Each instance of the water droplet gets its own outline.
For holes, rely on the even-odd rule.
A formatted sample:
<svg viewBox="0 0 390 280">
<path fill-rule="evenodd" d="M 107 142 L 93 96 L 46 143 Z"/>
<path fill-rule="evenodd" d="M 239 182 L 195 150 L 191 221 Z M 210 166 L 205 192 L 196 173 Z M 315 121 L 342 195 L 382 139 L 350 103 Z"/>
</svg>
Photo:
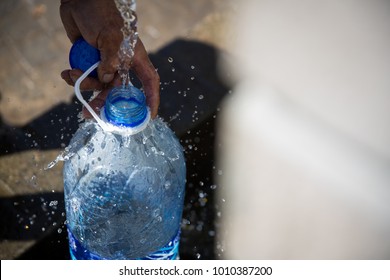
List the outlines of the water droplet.
<svg viewBox="0 0 390 280">
<path fill-rule="evenodd" d="M 205 97 L 203 95 L 199 95 L 198 98 L 200 100 L 201 100 Z"/>
<path fill-rule="evenodd" d="M 193 65 L 191 65 L 191 69 L 195 69 L 195 66 Z"/>
<path fill-rule="evenodd" d="M 57 164 L 58 160 L 55 160 L 51 162 L 45 167 L 44 171 L 45 170 L 47 170 L 52 168 Z"/>
<path fill-rule="evenodd" d="M 175 68 L 170 69 L 173 71 L 171 72 L 175 72 Z"/>
<path fill-rule="evenodd" d="M 153 216 L 159 218 L 161 218 L 160 213 L 160 209 L 158 208 L 153 211 Z"/>
<path fill-rule="evenodd" d="M 37 183 L 37 176 L 35 175 L 33 175 L 30 180 L 30 185 L 35 188 L 37 188 L 38 184 Z"/>
<path fill-rule="evenodd" d="M 189 79 L 194 80 L 196 78 L 193 76 Z"/>
<path fill-rule="evenodd" d="M 50 207 L 57 206 L 58 205 L 58 201 L 50 201 L 49 205 Z"/>
<path fill-rule="evenodd" d="M 172 57 L 168 57 L 168 62 L 172 63 L 173 62 L 173 58 Z"/>
<path fill-rule="evenodd" d="M 170 182 L 166 182 L 164 185 L 165 189 L 169 189 L 171 185 L 171 183 Z"/>
</svg>

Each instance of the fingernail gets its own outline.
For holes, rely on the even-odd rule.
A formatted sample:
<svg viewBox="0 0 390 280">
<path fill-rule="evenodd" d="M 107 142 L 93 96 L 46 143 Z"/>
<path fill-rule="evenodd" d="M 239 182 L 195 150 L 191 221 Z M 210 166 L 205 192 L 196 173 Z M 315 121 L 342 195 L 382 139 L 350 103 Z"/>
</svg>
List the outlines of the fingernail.
<svg viewBox="0 0 390 280">
<path fill-rule="evenodd" d="M 104 74 L 103 77 L 102 82 L 107 83 L 111 82 L 113 80 L 114 76 L 114 74 Z"/>
</svg>

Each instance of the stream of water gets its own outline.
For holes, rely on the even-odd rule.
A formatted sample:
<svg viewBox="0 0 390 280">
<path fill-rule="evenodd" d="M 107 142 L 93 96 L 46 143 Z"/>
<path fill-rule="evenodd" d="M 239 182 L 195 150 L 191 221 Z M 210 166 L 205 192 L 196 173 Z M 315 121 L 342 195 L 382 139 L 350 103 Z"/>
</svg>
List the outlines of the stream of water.
<svg viewBox="0 0 390 280">
<path fill-rule="evenodd" d="M 115 0 L 115 3 L 124 21 L 124 25 L 121 30 L 123 34 L 123 40 L 120 47 L 118 55 L 119 55 L 120 63 L 118 70 L 118 72 L 122 80 L 122 84 L 125 85 L 129 80 L 129 71 L 132 59 L 134 55 L 135 46 L 138 38 L 137 25 L 137 18 L 135 13 L 136 5 L 135 0 Z"/>
</svg>

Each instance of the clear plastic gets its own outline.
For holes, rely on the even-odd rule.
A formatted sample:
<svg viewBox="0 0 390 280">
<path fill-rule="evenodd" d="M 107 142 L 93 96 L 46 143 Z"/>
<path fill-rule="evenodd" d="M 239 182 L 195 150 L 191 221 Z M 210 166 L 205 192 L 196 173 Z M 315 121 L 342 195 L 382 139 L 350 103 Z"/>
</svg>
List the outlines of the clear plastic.
<svg viewBox="0 0 390 280">
<path fill-rule="evenodd" d="M 102 258 L 109 259 L 133 259 L 146 257 L 164 247 L 175 239 L 180 229 L 183 206 L 185 179 L 185 166 L 182 148 L 172 131 L 168 127 L 160 118 L 150 121 L 144 130 L 134 135 L 125 136 L 106 132 L 94 122 L 89 121 L 82 124 L 74 136 L 70 144 L 75 153 L 64 165 L 64 179 L 66 212 L 69 231 L 82 246 L 77 247 L 71 242 L 71 251 L 74 258 L 76 254 L 72 250 L 81 248 Z"/>
</svg>

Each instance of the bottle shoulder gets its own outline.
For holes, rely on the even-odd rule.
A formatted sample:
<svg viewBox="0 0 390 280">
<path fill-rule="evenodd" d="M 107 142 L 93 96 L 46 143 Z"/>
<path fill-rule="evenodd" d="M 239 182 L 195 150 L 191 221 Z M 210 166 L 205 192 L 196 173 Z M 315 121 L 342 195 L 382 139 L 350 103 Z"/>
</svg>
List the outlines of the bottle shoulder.
<svg viewBox="0 0 390 280">
<path fill-rule="evenodd" d="M 81 124 L 71 141 L 68 147 L 71 153 L 76 155 L 72 161 L 88 162 L 98 158 L 106 164 L 117 162 L 115 163 L 131 164 L 134 162 L 144 162 L 151 166 L 158 165 L 165 162 L 176 162 L 184 164 L 184 158 L 183 149 L 179 141 L 174 133 L 162 119 L 154 119 L 149 122 L 145 129 L 138 133 L 133 135 L 121 135 L 117 133 L 106 132 L 100 128 L 100 126 L 91 121 Z"/>
</svg>

